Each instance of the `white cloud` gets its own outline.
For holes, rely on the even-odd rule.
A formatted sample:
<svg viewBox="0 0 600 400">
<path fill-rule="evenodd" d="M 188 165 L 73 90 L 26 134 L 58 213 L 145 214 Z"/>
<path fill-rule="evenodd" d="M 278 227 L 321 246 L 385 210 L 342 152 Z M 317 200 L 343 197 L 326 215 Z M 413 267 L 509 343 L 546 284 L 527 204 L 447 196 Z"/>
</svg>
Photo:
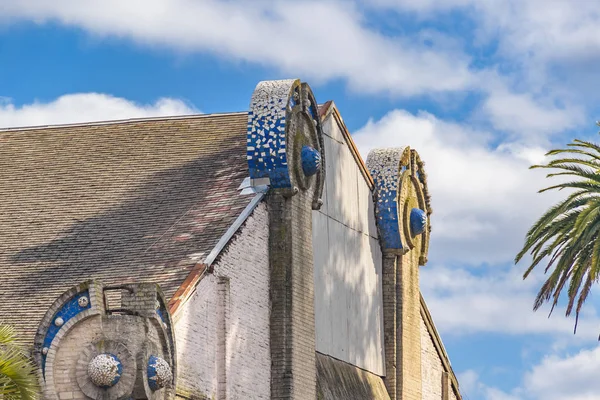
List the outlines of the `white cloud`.
<svg viewBox="0 0 600 400">
<path fill-rule="evenodd" d="M 595 1 L 580 1 L 576 3 L 560 0 L 509 0 L 505 1 L 483 0 L 425 0 L 421 1 L 401 0 L 374 0 L 371 5 L 377 7 L 391 8 L 403 12 L 411 12 L 423 19 L 434 19 L 441 18 L 449 11 L 461 10 L 474 21 L 477 27 L 473 41 L 476 45 L 498 41 L 498 52 L 494 55 L 502 57 L 501 61 L 511 63 L 513 67 L 519 68 L 532 81 L 544 86 L 548 84 L 546 72 L 551 67 L 559 66 L 568 67 L 562 79 L 566 77 L 573 81 L 584 70 L 595 73 L 597 62 L 600 58 L 600 37 L 597 33 L 597 27 L 600 22 L 600 12 Z M 555 80 L 552 84 L 565 83 Z"/>
<path fill-rule="evenodd" d="M 519 250 L 528 227 L 545 209 L 561 197 L 557 193 L 539 194 L 535 193 L 548 183 L 541 171 L 528 169 L 532 161 L 541 161 L 545 150 L 539 147 L 515 142 L 501 143 L 492 147 L 493 134 L 475 130 L 465 125 L 442 121 L 427 113 L 412 114 L 396 109 L 377 121 L 371 121 L 353 135 L 364 158 L 370 149 L 378 147 L 391 147 L 408 145 L 417 150 L 425 162 L 433 206 L 431 260 L 449 262 L 456 261 L 473 264 L 487 263 L 494 264 L 511 261 Z"/>
<path fill-rule="evenodd" d="M 524 93 L 519 94 L 510 92 L 504 88 L 500 88 L 491 92 L 482 104 L 482 112 L 488 117 L 494 128 L 501 131 L 512 132 L 515 136 L 519 136 L 523 139 L 534 143 L 541 139 L 537 136 L 542 136 L 542 141 L 545 136 L 557 133 L 579 125 L 584 121 L 584 113 L 580 106 L 570 106 L 563 108 L 558 107 L 553 104 L 542 104 L 549 99 L 534 100 L 530 94 Z"/>
<path fill-rule="evenodd" d="M 523 391 L 531 398 L 549 400 L 595 400 L 599 398 L 600 388 L 600 381 L 598 377 L 600 370 L 600 346 L 593 349 L 584 349 L 575 354 L 561 357 L 554 355 L 545 357 L 541 362 L 525 375 L 523 383 Z"/>
<path fill-rule="evenodd" d="M 509 394 L 495 387 L 488 386 L 481 381 L 478 372 L 471 370 L 467 370 L 457 375 L 457 378 L 460 383 L 460 390 L 463 398 L 470 399 L 474 399 L 479 398 L 487 400 L 522 400 L 522 398 L 516 395 Z M 517 388 L 515 392 L 520 391 Z"/>
<path fill-rule="evenodd" d="M 72 123 L 161 116 L 192 114 L 199 112 L 178 99 L 164 98 L 159 99 L 153 104 L 137 104 L 128 100 L 104 94 L 92 93 L 80 93 L 61 96 L 53 101 L 46 103 L 37 102 L 20 106 L 16 106 L 7 98 L 0 102 L 0 128 Z"/>
<path fill-rule="evenodd" d="M 548 318 L 549 308 L 545 307 L 536 312 L 532 311 L 533 300 L 542 282 L 543 275 L 538 273 L 523 281 L 522 276 L 522 269 L 518 267 L 505 268 L 491 267 L 478 273 L 464 268 L 452 268 L 436 265 L 429 265 L 421 269 L 421 288 L 425 299 L 435 318 L 435 322 L 443 335 L 454 335 L 488 333 L 500 333 L 512 335 L 529 334 L 547 334 L 562 342 L 560 347 L 584 343 L 595 343 L 600 329 L 600 321 L 591 302 L 584 307 L 585 315 L 580 318 L 577 330 L 577 335 L 573 335 L 574 318 L 564 318 L 564 308 L 556 308 L 552 316 Z"/>
<path fill-rule="evenodd" d="M 547 59 L 528 65 L 529 51 L 539 40 L 534 37 L 523 41 L 534 43 L 519 53 L 509 40 L 522 36 L 534 36 L 531 31 L 521 32 L 527 24 L 517 24 L 513 20 L 526 21 L 514 10 L 522 10 L 533 22 L 539 16 L 518 1 L 508 6 L 485 0 L 479 3 L 472 0 L 429 1 L 379 0 L 376 4 L 429 17 L 458 7 L 476 12 L 471 13 L 483 32 L 498 32 L 506 48 L 511 50 L 509 64 L 519 65 L 499 74 L 497 66 L 481 66 L 477 58 L 465 53 L 465 44 L 482 40 L 438 31 L 430 25 L 417 25 L 417 30 L 393 34 L 380 31 L 362 10 L 363 2 L 302 0 L 294 1 L 259 0 L 251 2 L 206 0 L 201 2 L 190 0 L 98 1 L 86 0 L 1 0 L 0 5 L 0 22 L 30 20 L 40 24 L 52 22 L 80 28 L 99 37 L 111 36 L 128 39 L 144 45 L 165 47 L 185 52 L 207 52 L 239 62 L 249 62 L 268 67 L 273 67 L 286 76 L 299 76 L 313 84 L 339 79 L 345 80 L 351 89 L 364 93 L 404 96 L 426 95 L 433 99 L 447 99 L 447 94 L 459 94 L 474 91 L 485 95 L 479 114 L 491 122 L 494 128 L 523 136 L 555 133 L 580 125 L 583 113 L 578 97 L 570 97 L 570 90 L 560 90 L 564 85 L 549 88 L 543 84 L 521 83 L 521 74 L 545 81 L 533 70 L 543 69 Z M 574 37 L 584 36 L 593 31 L 587 30 Z M 537 0 L 523 1 L 535 5 Z"/>
<path fill-rule="evenodd" d="M 469 398 L 480 398 L 488 400 L 596 400 L 600 391 L 600 382 L 597 378 L 600 368 L 600 346 L 592 349 L 581 349 L 577 353 L 560 356 L 552 355 L 544 357 L 538 364 L 534 365 L 525 373 L 519 386 L 512 389 L 507 392 L 486 384 L 482 382 L 478 373 L 472 370 L 464 371 L 457 376 L 461 385 L 461 393 Z"/>
<path fill-rule="evenodd" d="M 250 2 L 234 1 L 153 0 L 133 1 L 109 0 L 100 2 L 89 0 L 3 0 L 0 4 L 0 17 L 6 21 L 31 20 L 40 23 L 55 21 L 65 25 L 78 27 L 100 36 L 106 35 L 127 38 L 143 44 L 164 46 L 185 51 L 206 51 L 236 60 L 247 61 L 270 67 L 275 67 L 287 75 L 297 76 L 317 81 L 345 78 L 352 88 L 365 92 L 386 92 L 394 94 L 409 95 L 468 89 L 471 84 L 471 73 L 468 68 L 469 58 L 460 53 L 447 51 L 442 47 L 429 45 L 410 37 L 387 37 L 367 27 L 352 3 L 336 1 L 274 1 L 262 0 Z"/>
</svg>

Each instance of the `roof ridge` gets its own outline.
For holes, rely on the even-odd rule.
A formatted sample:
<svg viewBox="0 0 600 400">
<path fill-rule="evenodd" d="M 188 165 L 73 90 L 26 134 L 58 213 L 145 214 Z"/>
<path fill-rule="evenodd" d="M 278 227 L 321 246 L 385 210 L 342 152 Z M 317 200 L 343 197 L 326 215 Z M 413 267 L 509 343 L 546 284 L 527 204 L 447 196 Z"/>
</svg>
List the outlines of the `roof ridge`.
<svg viewBox="0 0 600 400">
<path fill-rule="evenodd" d="M 61 124 L 36 125 L 17 127 L 0 128 L 0 132 L 23 131 L 30 130 L 53 129 L 69 127 L 98 126 L 118 124 L 123 124 L 141 122 L 145 122 L 165 120 L 170 120 L 193 119 L 210 117 L 214 117 L 245 114 L 248 112 L 246 111 L 239 111 L 237 112 L 216 113 L 206 114 L 188 114 L 168 116 L 145 117 L 124 119 L 97 121 L 81 122 Z"/>
</svg>

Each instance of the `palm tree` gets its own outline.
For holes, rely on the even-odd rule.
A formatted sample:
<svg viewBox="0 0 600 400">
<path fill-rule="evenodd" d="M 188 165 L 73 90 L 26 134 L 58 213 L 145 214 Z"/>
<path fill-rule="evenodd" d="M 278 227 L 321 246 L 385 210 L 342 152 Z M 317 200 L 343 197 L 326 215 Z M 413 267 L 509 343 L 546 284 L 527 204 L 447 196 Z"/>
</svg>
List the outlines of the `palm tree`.
<svg viewBox="0 0 600 400">
<path fill-rule="evenodd" d="M 0 399 L 11 400 L 34 400 L 39 398 L 39 389 L 38 380 L 35 371 L 35 367 L 22 346 L 17 343 L 17 336 L 13 327 L 0 324 Z"/>
<path fill-rule="evenodd" d="M 534 268 L 541 263 L 546 264 L 545 273 L 552 269 L 548 278 L 542 286 L 534 302 L 534 311 L 547 302 L 552 301 L 551 314 L 565 288 L 568 299 L 565 316 L 570 316 L 575 306 L 576 318 L 574 332 L 575 334 L 580 311 L 590 291 L 592 284 L 598 282 L 600 275 L 600 146 L 594 143 L 575 139 L 567 148 L 549 151 L 546 156 L 560 156 L 544 165 L 535 165 L 530 168 L 547 168 L 557 170 L 546 177 L 566 176 L 577 178 L 542 189 L 539 193 L 555 189 L 566 189 L 570 192 L 564 200 L 547 210 L 533 225 L 527 233 L 524 246 L 515 259 L 515 263 L 519 262 L 526 253 L 530 252 L 532 256 L 531 264 L 525 272 L 523 278 L 527 278 Z"/>
</svg>

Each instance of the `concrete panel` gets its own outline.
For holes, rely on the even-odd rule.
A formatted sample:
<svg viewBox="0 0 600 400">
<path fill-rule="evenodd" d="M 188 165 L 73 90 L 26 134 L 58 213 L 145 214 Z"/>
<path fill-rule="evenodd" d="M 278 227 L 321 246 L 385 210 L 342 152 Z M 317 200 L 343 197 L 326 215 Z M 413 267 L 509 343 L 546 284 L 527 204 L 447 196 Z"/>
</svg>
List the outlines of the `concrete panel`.
<svg viewBox="0 0 600 400">
<path fill-rule="evenodd" d="M 315 300 L 315 322 L 317 327 L 322 327 L 321 332 L 327 332 L 327 334 L 316 334 L 316 349 L 332 349 L 332 336 L 328 327 L 331 325 L 330 314 L 330 296 L 333 284 L 328 266 L 329 260 L 328 218 L 326 215 L 320 212 L 313 212 L 313 242 L 320 244 L 314 247 L 313 251 L 314 257 Z"/>
<path fill-rule="evenodd" d="M 316 350 L 381 376 L 385 374 L 383 339 L 382 274 L 382 256 L 376 228 L 372 194 L 359 168 L 334 119 L 330 117 L 324 124 L 324 147 L 326 159 L 326 198 L 320 211 L 313 211 L 313 245 L 314 257 Z"/>
<path fill-rule="evenodd" d="M 329 219 L 329 261 L 327 267 L 331 274 L 332 278 L 332 291 L 329 299 L 330 303 L 330 317 L 331 325 L 329 329 L 332 337 L 332 348 L 329 350 L 334 357 L 351 362 L 349 357 L 348 306 L 348 299 L 350 295 L 349 285 L 349 273 L 348 275 L 349 264 L 347 254 L 348 248 L 347 243 L 350 239 L 351 232 L 348 228 L 336 221 Z"/>
<path fill-rule="evenodd" d="M 358 209 L 357 213 L 359 218 L 359 226 L 358 230 L 372 237 L 377 238 L 378 236 L 376 224 L 373 197 L 372 192 L 367 183 L 360 173 L 357 180 Z"/>
<path fill-rule="evenodd" d="M 317 351 L 347 362 L 379 375 L 384 375 L 382 327 L 381 252 L 377 240 L 350 228 L 316 211 L 313 215 L 313 243 L 315 251 L 315 307 Z M 328 234 L 326 241 L 324 237 L 323 219 L 327 219 Z"/>
<path fill-rule="evenodd" d="M 338 125 L 334 117 L 330 114 L 328 118 L 324 121 L 322 125 L 323 133 L 341 143 L 346 143 L 346 141 L 341 130 Z"/>
<path fill-rule="evenodd" d="M 337 155 L 338 148 L 337 143 L 327 136 L 323 136 L 326 161 L 326 170 L 324 191 L 327 191 L 327 202 L 323 204 L 321 211 L 329 216 L 333 215 L 337 215 L 336 210 L 337 206 L 335 203 L 333 191 L 334 191 L 336 184 L 336 172 L 337 168 L 336 164 L 339 158 Z"/>
<path fill-rule="evenodd" d="M 358 198 L 358 181 L 360 172 L 355 160 L 350 150 L 346 144 L 340 145 L 341 149 L 340 154 L 341 159 L 339 163 L 341 178 L 341 189 L 339 183 L 335 192 L 341 194 L 335 199 L 340 201 L 342 214 L 339 220 L 343 223 L 358 231 L 364 231 L 360 226 L 361 216 L 367 212 L 367 209 L 363 209 L 359 207 Z"/>
<path fill-rule="evenodd" d="M 347 145 L 339 143 L 329 138 L 325 138 L 325 146 L 327 162 L 326 171 L 326 181 L 328 200 L 327 214 L 332 218 L 340 222 L 357 230 L 360 230 L 359 223 L 361 211 L 358 205 L 357 181 L 359 172 L 358 167 Z"/>
</svg>

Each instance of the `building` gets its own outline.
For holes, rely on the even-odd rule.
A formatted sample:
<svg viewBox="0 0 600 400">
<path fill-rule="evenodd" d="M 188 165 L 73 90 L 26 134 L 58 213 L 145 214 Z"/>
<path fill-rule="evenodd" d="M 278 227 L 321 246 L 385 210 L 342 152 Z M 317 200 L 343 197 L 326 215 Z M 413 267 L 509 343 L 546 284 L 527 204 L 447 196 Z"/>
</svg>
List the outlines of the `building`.
<svg viewBox="0 0 600 400">
<path fill-rule="evenodd" d="M 23 341 L 32 344 L 46 398 L 223 399 L 461 399 L 458 384 L 419 288 L 419 267 L 427 262 L 430 205 L 425 172 L 417 152 L 411 148 L 374 150 L 364 164 L 333 102 L 318 105 L 308 85 L 297 80 L 260 82 L 252 96 L 249 112 L 185 116 L 0 130 L 0 267 L 4 272 L 0 287 L 0 319 L 17 327 Z"/>
</svg>

